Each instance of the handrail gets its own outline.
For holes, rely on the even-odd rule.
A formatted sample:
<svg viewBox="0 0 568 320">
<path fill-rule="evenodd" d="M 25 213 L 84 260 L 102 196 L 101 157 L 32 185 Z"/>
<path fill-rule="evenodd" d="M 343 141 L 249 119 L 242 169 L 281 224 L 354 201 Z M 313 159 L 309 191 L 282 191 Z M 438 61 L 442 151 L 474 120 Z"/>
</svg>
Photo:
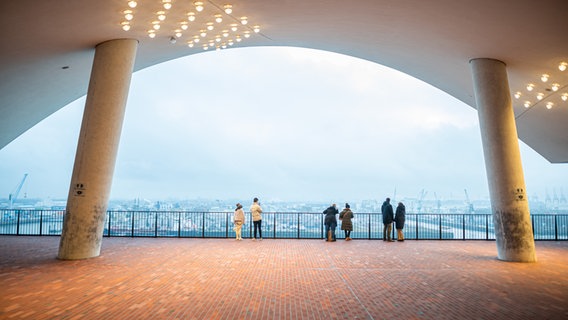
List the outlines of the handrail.
<svg viewBox="0 0 568 320">
<path fill-rule="evenodd" d="M 130 237 L 231 238 L 235 236 L 232 226 L 232 212 L 183 211 L 158 211 L 108 210 L 103 235 L 109 237 Z M 473 214 L 407 213 L 404 230 L 405 239 L 418 240 L 436 239 L 441 240 L 494 240 L 493 220 L 490 214 Z M 61 235 L 65 210 L 48 210 L 0 209 L 0 235 Z M 318 239 L 324 239 L 323 214 L 310 212 L 265 212 L 263 216 L 263 238 Z M 568 240 L 568 214 L 532 214 L 531 219 L 535 240 Z M 382 239 L 383 233 L 382 217 L 380 213 L 354 213 L 352 239 Z M 242 230 L 242 238 L 250 238 L 252 233 L 252 217 L 248 212 L 245 226 Z M 342 222 L 338 221 L 337 237 L 342 240 L 343 234 L 340 228 Z M 393 238 L 396 238 L 396 233 L 393 227 Z"/>
</svg>

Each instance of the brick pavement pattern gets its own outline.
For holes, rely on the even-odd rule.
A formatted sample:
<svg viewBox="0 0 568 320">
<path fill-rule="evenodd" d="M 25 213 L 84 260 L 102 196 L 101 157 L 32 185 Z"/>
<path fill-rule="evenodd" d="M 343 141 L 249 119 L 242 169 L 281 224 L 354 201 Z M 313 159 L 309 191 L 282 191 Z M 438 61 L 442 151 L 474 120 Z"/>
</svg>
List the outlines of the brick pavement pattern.
<svg viewBox="0 0 568 320">
<path fill-rule="evenodd" d="M 497 261 L 495 243 L 490 241 L 409 241 L 393 243 L 364 240 L 328 242 L 321 240 L 301 240 L 267 239 L 260 241 L 226 239 L 148 238 L 104 238 L 101 257 L 75 261 L 62 261 L 55 259 L 60 237 L 27 237 L 1 236 L 0 241 L 0 319 L 568 319 L 568 242 L 537 242 L 537 263 L 528 264 Z"/>
</svg>

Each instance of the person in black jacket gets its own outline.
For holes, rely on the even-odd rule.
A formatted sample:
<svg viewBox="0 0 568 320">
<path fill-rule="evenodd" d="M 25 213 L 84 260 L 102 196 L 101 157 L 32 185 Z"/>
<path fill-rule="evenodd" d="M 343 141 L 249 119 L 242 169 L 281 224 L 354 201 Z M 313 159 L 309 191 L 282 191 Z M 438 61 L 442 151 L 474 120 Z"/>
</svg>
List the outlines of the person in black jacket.
<svg viewBox="0 0 568 320">
<path fill-rule="evenodd" d="M 397 207 L 396 210 L 394 219 L 397 232 L 397 240 L 400 241 L 404 241 L 404 237 L 403 230 L 405 222 L 405 207 L 403 203 L 399 202 Z"/>
<path fill-rule="evenodd" d="M 337 226 L 337 223 L 336 216 L 338 213 L 338 209 L 336 208 L 336 204 L 332 204 L 331 206 L 324 211 L 323 212 L 325 215 L 324 221 L 325 227 L 325 231 L 326 241 L 336 241 L 335 230 Z"/>
<path fill-rule="evenodd" d="M 394 215 L 392 206 L 390 203 L 390 198 L 386 198 L 386 199 L 383 203 L 381 208 L 383 220 L 384 227 L 383 232 L 383 240 L 386 241 L 390 242 L 394 242 L 391 237 L 392 228 L 392 224 L 394 220 Z"/>
</svg>

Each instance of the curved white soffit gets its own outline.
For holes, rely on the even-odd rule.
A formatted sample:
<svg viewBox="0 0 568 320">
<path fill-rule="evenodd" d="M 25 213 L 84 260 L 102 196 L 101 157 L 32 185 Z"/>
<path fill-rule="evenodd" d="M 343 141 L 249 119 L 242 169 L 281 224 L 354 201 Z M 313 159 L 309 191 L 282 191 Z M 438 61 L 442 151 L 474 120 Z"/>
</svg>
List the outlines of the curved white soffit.
<svg viewBox="0 0 568 320">
<path fill-rule="evenodd" d="M 563 104 L 561 96 L 568 88 L 568 71 L 560 71 L 557 64 L 568 59 L 568 0 L 529 1 L 523 0 L 486 0 L 466 1 L 444 0 L 367 0 L 351 1 L 267 0 L 203 1 L 205 9 L 200 13 L 196 12 L 193 1 L 172 0 L 172 8 L 168 10 L 161 5 L 165 0 L 143 0 L 132 11 L 131 29 L 125 32 L 120 25 L 126 21 L 124 10 L 129 10 L 128 0 L 21 0 L 0 2 L 0 32 L 2 44 L 0 55 L 0 149 L 43 119 L 86 93 L 95 46 L 104 41 L 123 38 L 134 38 L 140 41 L 135 68 L 137 70 L 183 56 L 203 52 L 202 44 L 220 36 L 223 41 L 233 37 L 233 46 L 294 46 L 331 51 L 369 60 L 401 71 L 424 81 L 475 107 L 469 61 L 473 58 L 492 58 L 504 61 L 507 65 L 519 136 L 527 144 L 551 162 L 568 162 L 568 104 Z M 175 34 L 191 10 L 199 17 L 177 38 Z M 152 21 L 159 21 L 159 11 L 164 11 L 166 17 L 153 39 L 148 36 L 148 30 L 153 29 Z M 201 38 L 199 30 L 206 30 L 208 22 L 214 22 L 214 29 Z M 239 30 L 224 38 L 223 31 L 229 29 L 234 22 Z M 199 44 L 190 49 L 186 43 L 199 36 Z M 232 4 L 232 14 L 223 13 L 223 6 L 228 3 Z M 535 83 L 535 91 L 526 91 L 527 83 Z M 545 83 L 540 80 L 541 74 L 549 74 L 549 81 Z M 249 23 L 244 27 L 239 20 L 247 15 Z M 558 91 L 550 90 L 553 83 L 562 85 Z M 214 14 L 221 14 L 222 23 L 215 22 Z M 546 96 L 542 101 L 535 98 L 539 91 Z M 251 37 L 244 40 L 244 31 L 250 31 Z M 258 24 L 261 32 L 255 34 L 253 27 Z M 235 35 L 242 35 L 243 41 L 237 43 Z M 555 103 L 550 110 L 545 106 L 548 102 Z M 514 99 L 515 92 L 522 92 L 519 99 Z M 531 102 L 528 109 L 523 106 L 526 100 Z"/>
</svg>

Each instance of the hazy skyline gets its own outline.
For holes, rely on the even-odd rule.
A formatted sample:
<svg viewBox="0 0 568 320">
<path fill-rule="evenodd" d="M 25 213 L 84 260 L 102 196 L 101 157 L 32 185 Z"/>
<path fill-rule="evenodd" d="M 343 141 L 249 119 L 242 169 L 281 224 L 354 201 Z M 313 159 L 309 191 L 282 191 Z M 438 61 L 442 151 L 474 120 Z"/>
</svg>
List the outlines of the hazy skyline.
<svg viewBox="0 0 568 320">
<path fill-rule="evenodd" d="M 256 196 L 262 199 L 333 201 L 337 202 L 384 198 L 396 192 L 398 196 L 416 197 L 422 188 L 441 198 L 463 198 L 465 188 L 473 199 L 488 197 L 486 176 L 476 111 L 462 102 L 431 86 L 402 73 L 371 62 L 328 52 L 295 48 L 240 48 L 214 52 L 207 52 L 167 62 L 135 73 L 132 79 L 110 199 L 146 198 L 155 200 L 173 198 L 249 199 Z M 85 98 L 72 103 L 37 125 L 0 151 L 0 198 L 7 198 L 26 172 L 29 176 L 22 191 L 29 197 L 63 198 L 67 196 Z M 568 165 L 550 163 L 521 142 L 521 153 L 529 196 L 568 191 Z"/>
</svg>

